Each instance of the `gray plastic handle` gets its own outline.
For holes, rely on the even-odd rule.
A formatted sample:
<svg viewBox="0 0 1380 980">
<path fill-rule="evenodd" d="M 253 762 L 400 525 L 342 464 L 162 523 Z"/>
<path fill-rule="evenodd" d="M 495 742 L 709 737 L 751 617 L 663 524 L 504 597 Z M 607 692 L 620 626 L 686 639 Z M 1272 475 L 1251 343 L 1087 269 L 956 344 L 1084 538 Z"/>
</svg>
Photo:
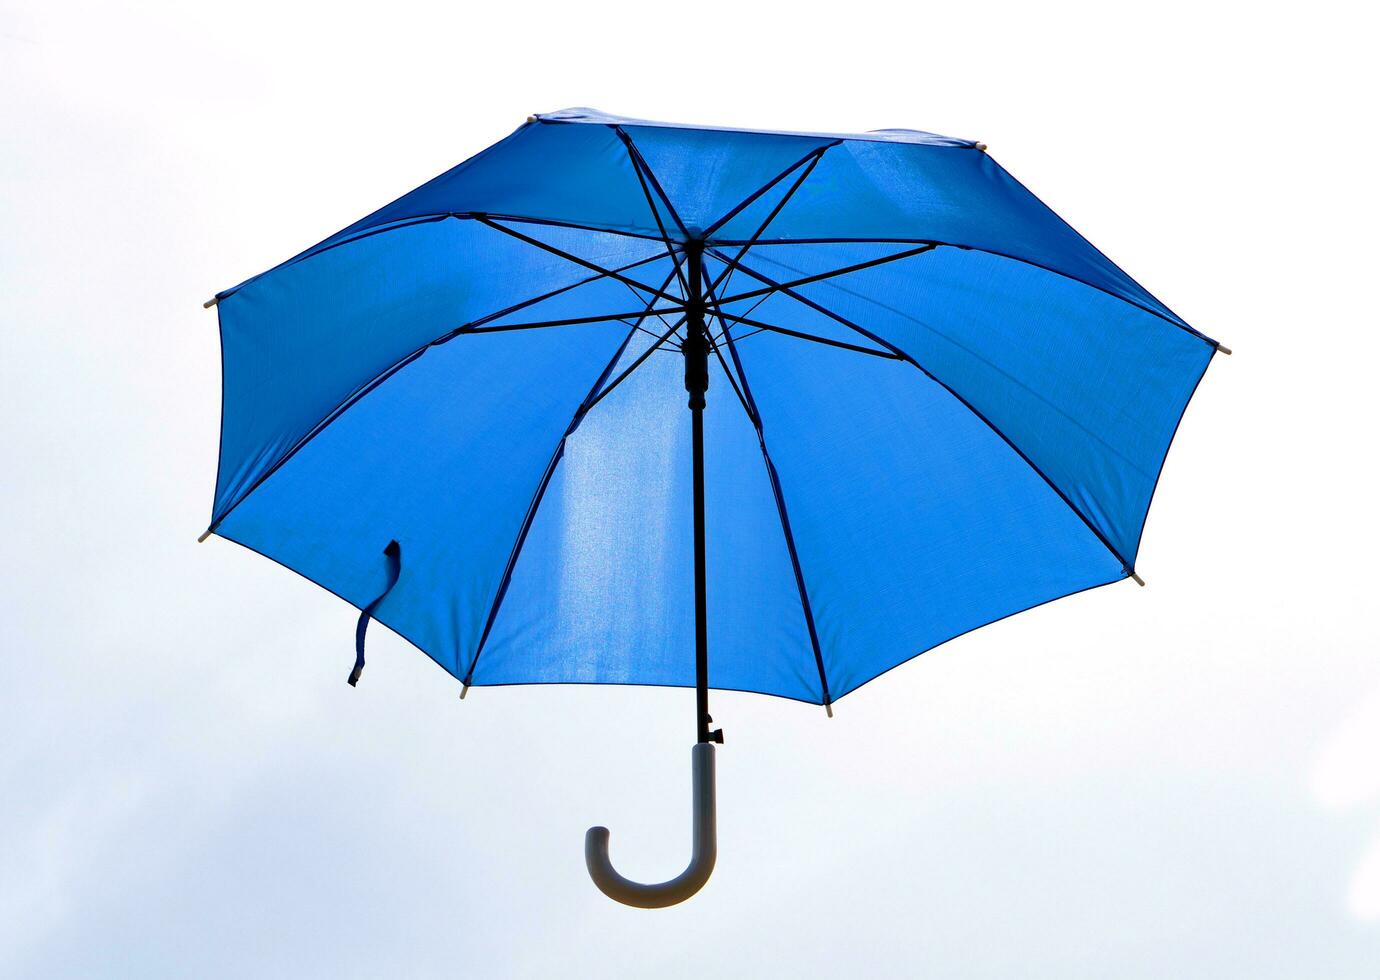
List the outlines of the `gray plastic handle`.
<svg viewBox="0 0 1380 980">
<path fill-rule="evenodd" d="M 714 745 L 706 742 L 696 744 L 692 749 L 693 825 L 692 855 L 688 867 L 676 878 L 657 884 L 644 884 L 631 881 L 612 868 L 608 853 L 609 831 L 603 827 L 589 828 L 585 839 L 585 857 L 590 878 L 607 897 L 626 905 L 639 908 L 664 908 L 683 902 L 699 891 L 708 880 L 714 868 L 717 856 Z"/>
</svg>

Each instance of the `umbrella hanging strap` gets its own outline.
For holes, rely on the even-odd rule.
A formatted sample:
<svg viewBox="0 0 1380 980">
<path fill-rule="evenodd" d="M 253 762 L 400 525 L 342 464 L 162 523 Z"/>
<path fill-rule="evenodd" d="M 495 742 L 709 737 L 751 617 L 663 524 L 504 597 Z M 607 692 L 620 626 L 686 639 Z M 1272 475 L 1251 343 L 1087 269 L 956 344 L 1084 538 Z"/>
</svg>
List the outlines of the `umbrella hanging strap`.
<svg viewBox="0 0 1380 980">
<path fill-rule="evenodd" d="M 388 566 L 387 583 L 383 591 L 362 610 L 357 624 L 356 635 L 356 660 L 348 679 L 349 686 L 356 686 L 365 664 L 364 650 L 367 626 L 376 609 L 396 584 L 400 575 L 401 568 L 400 547 L 397 541 L 393 539 L 384 550 Z"/>
</svg>

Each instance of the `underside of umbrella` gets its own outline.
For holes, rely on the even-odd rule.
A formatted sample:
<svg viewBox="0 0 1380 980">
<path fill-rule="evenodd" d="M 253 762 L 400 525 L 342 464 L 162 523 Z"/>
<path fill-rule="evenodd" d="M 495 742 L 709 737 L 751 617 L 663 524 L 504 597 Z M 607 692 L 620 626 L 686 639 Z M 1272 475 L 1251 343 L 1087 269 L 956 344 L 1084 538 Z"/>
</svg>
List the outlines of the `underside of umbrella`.
<svg viewBox="0 0 1380 980">
<path fill-rule="evenodd" d="M 997 165 L 980 144 L 901 129 L 853 136 L 695 128 L 568 110 L 532 118 L 506 139 L 278 267 L 218 295 L 223 357 L 223 427 L 212 531 L 277 560 L 364 610 L 391 626 L 468 687 L 536 683 L 650 684 L 699 688 L 696 794 L 713 780 L 706 691 L 710 687 L 772 694 L 826 706 L 892 667 L 969 630 L 1058 597 L 1132 576 L 1146 514 L 1174 430 L 1217 345 L 1152 297 Z M 712 868 L 712 804 L 705 848 Z"/>
</svg>

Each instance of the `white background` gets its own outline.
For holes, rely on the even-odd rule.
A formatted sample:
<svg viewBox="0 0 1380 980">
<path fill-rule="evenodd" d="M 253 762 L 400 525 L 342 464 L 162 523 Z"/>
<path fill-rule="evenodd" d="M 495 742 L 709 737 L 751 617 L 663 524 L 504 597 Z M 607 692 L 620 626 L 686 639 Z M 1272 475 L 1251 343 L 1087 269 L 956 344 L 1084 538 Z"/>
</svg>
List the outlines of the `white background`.
<svg viewBox="0 0 1380 980">
<path fill-rule="evenodd" d="M 22 3 L 0 7 L 0 452 L 0 975 L 7 977 L 1137 977 L 1372 978 L 1380 974 L 1380 633 L 1375 620 L 1376 224 L 1373 35 L 1336 4 L 1057 4 L 685 3 L 295 5 Z M 775 699 L 719 694 L 721 854 L 714 880 L 689 904 L 657 914 L 621 908 L 593 891 L 580 856 L 584 828 L 608 823 L 619 869 L 643 879 L 673 874 L 686 856 L 690 693 L 638 689 L 480 688 L 460 704 L 457 683 L 383 629 L 372 634 L 367 683 L 347 688 L 355 612 L 298 577 L 223 540 L 193 543 L 208 519 L 218 438 L 219 374 L 216 317 L 199 304 L 503 137 L 529 114 L 573 105 L 689 122 L 849 131 L 905 126 L 985 140 L 998 160 L 1187 320 L 1237 351 L 1215 361 L 1188 413 L 1163 477 L 1138 565 L 1149 587 L 1121 584 L 1055 603 L 955 641 L 846 698 L 836 714 Z"/>
</svg>

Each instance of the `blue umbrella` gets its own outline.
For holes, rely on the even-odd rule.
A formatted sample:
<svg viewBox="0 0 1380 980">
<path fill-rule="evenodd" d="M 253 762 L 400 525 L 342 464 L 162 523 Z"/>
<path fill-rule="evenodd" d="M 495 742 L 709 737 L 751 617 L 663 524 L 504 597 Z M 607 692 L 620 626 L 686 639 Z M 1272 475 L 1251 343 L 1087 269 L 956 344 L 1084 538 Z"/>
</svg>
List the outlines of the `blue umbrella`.
<svg viewBox="0 0 1380 980">
<path fill-rule="evenodd" d="M 694 855 L 684 875 L 656 886 L 628 882 L 609 864 L 606 829 L 589 830 L 585 857 L 595 884 L 618 901 L 649 908 L 681 902 L 705 883 L 716 859 L 710 687 L 775 695 L 826 707 L 889 669 L 967 631 L 1050 600 L 1131 577 L 1152 495 L 1180 417 L 1218 345 L 1150 295 L 1000 167 L 979 143 L 902 129 L 847 135 L 686 127 L 573 109 L 530 118 L 509 137 L 282 264 L 216 296 L 222 341 L 223 421 L 211 532 L 272 558 L 360 608 L 352 686 L 359 679 L 368 620 L 384 622 L 469 687 L 543 683 L 639 684 L 696 688 Z"/>
</svg>

